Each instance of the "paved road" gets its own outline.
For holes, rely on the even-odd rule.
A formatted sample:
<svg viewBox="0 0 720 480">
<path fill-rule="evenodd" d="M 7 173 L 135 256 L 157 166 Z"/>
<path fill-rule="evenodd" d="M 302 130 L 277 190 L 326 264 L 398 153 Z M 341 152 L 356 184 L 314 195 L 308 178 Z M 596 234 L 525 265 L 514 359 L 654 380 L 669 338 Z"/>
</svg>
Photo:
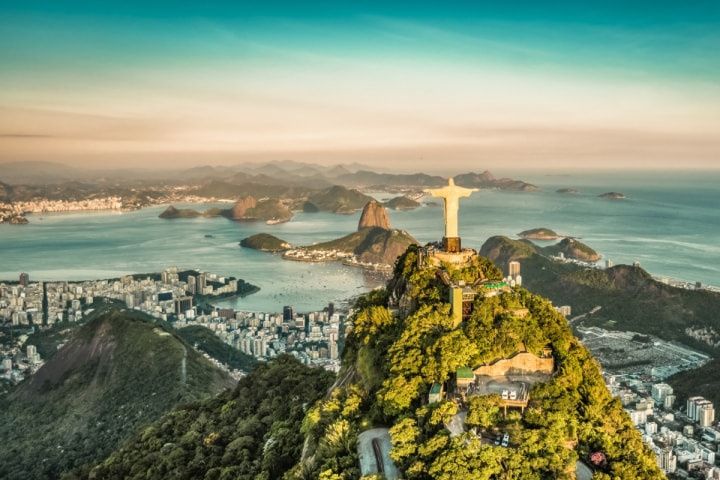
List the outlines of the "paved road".
<svg viewBox="0 0 720 480">
<path fill-rule="evenodd" d="M 389 430 L 386 428 L 377 428 L 361 432 L 358 439 L 358 450 L 361 472 L 362 475 L 378 474 L 377 463 L 372 444 L 373 439 L 378 439 L 379 445 L 382 452 L 382 461 L 384 469 L 384 478 L 388 480 L 395 480 L 400 478 L 400 474 L 389 456 L 391 446 Z"/>
</svg>

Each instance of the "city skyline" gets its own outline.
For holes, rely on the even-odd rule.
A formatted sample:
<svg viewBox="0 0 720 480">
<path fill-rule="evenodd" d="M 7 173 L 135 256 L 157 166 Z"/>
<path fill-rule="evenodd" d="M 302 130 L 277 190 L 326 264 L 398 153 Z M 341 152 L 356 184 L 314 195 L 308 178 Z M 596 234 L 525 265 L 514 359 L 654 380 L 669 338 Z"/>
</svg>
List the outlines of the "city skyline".
<svg viewBox="0 0 720 480">
<path fill-rule="evenodd" d="M 709 2 L 680 7 L 669 2 L 613 6 L 603 2 L 541 6 L 525 3 L 502 7 L 479 3 L 436 4 L 343 6 L 327 2 L 301 6 L 279 2 L 254 7 L 218 2 L 197 6 L 163 2 L 108 4 L 58 2 L 10 3 L 3 6 L 0 88 L 0 161 L 54 161 L 81 167 L 123 167 L 222 164 L 288 159 L 329 164 L 358 161 L 371 166 L 392 164 L 400 170 L 431 168 L 441 160 L 461 169 L 496 168 L 718 168 L 720 145 L 720 61 L 712 54 L 720 44 L 720 7 Z"/>
</svg>

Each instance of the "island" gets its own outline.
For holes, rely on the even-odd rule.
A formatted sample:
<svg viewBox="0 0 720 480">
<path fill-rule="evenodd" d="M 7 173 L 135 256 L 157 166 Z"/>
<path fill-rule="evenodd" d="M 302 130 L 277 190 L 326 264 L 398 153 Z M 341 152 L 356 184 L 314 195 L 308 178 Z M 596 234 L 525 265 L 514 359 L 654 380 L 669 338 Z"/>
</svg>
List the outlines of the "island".
<svg viewBox="0 0 720 480">
<path fill-rule="evenodd" d="M 572 188 L 561 188 L 557 190 L 556 189 L 556 193 L 562 194 L 575 195 L 579 193 L 580 192 L 576 189 Z"/>
<path fill-rule="evenodd" d="M 245 238 L 241 240 L 240 245 L 243 247 L 266 252 L 276 253 L 288 250 L 293 247 L 291 244 L 273 235 L 265 233 L 259 233 Z"/>
<path fill-rule="evenodd" d="M 366 195 L 355 189 L 350 189 L 337 185 L 325 190 L 311 194 L 303 205 L 303 211 L 306 213 L 313 213 L 321 211 L 342 214 L 351 214 L 363 208 L 369 201 L 373 200 L 371 196 Z"/>
<path fill-rule="evenodd" d="M 625 194 L 618 192 L 608 192 L 598 195 L 600 198 L 612 200 L 622 200 L 627 198 Z"/>
<path fill-rule="evenodd" d="M 396 210 L 411 210 L 416 208 L 420 206 L 420 203 L 406 196 L 400 196 L 392 198 L 392 199 L 384 203 L 384 207 Z"/>
<path fill-rule="evenodd" d="M 517 235 L 521 238 L 532 240 L 556 240 L 562 238 L 561 236 L 551 229 L 543 227 L 522 231 Z"/>
<path fill-rule="evenodd" d="M 164 210 L 159 216 L 159 218 L 168 219 L 182 219 L 203 217 L 205 218 L 224 217 L 236 221 L 265 221 L 269 224 L 275 224 L 289 221 L 293 215 L 289 207 L 281 200 L 277 198 L 268 198 L 257 201 L 253 196 L 245 196 L 237 201 L 230 209 L 211 208 L 202 212 L 192 209 L 180 209 L 171 205 Z"/>
</svg>

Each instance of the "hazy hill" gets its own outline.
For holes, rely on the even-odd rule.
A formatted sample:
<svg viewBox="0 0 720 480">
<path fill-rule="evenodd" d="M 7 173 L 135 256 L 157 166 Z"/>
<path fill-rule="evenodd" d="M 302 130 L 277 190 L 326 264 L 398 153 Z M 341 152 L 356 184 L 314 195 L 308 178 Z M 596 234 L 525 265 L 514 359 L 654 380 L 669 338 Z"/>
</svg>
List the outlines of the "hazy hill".
<svg viewBox="0 0 720 480">
<path fill-rule="evenodd" d="M 465 174 L 455 175 L 454 180 L 457 185 L 470 188 L 495 188 L 505 190 L 530 191 L 535 191 L 539 188 L 524 181 L 507 178 L 496 179 L 491 172 L 487 171 L 480 173 L 470 172 Z"/>
<path fill-rule="evenodd" d="M 285 355 L 266 364 L 262 364 L 241 380 L 233 390 L 226 391 L 212 399 L 184 406 L 170 412 L 154 423 L 146 427 L 91 470 L 82 472 L 81 478 L 154 480 L 181 479 L 278 479 L 298 461 L 303 447 L 303 436 L 301 426 L 307 407 L 323 395 L 332 382 L 333 375 L 321 369 L 306 367 L 290 356 Z"/>
<path fill-rule="evenodd" d="M 354 173 L 342 175 L 337 177 L 337 181 L 345 185 L 361 186 L 438 186 L 447 183 L 442 177 L 430 175 L 422 173 L 402 174 L 379 173 L 374 171 L 361 170 Z"/>
<path fill-rule="evenodd" d="M 0 412 L 0 441 L 4 446 L 0 451 L 0 478 L 15 479 L 37 479 L 58 478 L 60 473 L 104 457 L 120 443 L 134 434 L 139 427 L 158 418 L 165 412 L 177 405 L 213 395 L 232 384 L 231 379 L 196 352 L 174 334 L 153 323 L 145 315 L 116 307 L 110 307 L 98 313 L 74 333 L 72 337 L 36 374 L 20 384 L 3 399 L 3 408 Z"/>
<path fill-rule="evenodd" d="M 323 211 L 335 213 L 350 214 L 364 207 L 372 198 L 354 189 L 350 189 L 337 185 L 328 189 L 313 193 L 309 195 L 304 210 L 308 212 L 317 211 Z"/>
</svg>

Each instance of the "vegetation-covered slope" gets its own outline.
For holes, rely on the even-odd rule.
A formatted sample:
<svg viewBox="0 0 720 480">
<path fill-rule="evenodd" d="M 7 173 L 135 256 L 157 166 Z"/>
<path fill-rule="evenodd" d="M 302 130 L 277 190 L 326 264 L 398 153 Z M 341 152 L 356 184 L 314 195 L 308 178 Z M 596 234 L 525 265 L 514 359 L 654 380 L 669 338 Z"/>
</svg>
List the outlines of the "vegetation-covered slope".
<svg viewBox="0 0 720 480">
<path fill-rule="evenodd" d="M 372 198 L 354 189 L 350 189 L 340 186 L 334 186 L 328 189 L 313 193 L 309 196 L 307 201 L 303 208 L 306 212 L 321 211 L 336 213 L 350 214 L 364 207 Z"/>
<path fill-rule="evenodd" d="M 306 248 L 312 250 L 336 250 L 355 254 L 360 260 L 366 262 L 393 265 L 398 257 L 411 245 L 418 243 L 410 234 L 402 230 L 394 229 L 389 230 L 377 227 L 365 228 L 335 240 L 315 244 Z"/>
<path fill-rule="evenodd" d="M 693 370 L 680 372 L 670 377 L 667 381 L 673 388 L 677 398 L 676 404 L 682 405 L 689 397 L 698 395 L 710 400 L 716 405 L 720 404 L 720 377 L 717 372 L 720 371 L 720 359 L 716 358 L 703 366 Z"/>
<path fill-rule="evenodd" d="M 686 328 L 708 328 L 720 333 L 720 319 L 716 314 L 720 309 L 720 294 L 702 290 L 694 291 L 673 287 L 654 280 L 646 271 L 639 267 L 620 265 L 607 269 L 584 268 L 576 265 L 554 262 L 538 254 L 539 250 L 527 241 L 517 241 L 502 237 L 492 237 L 483 245 L 481 252 L 503 268 L 507 268 L 507 261 L 520 259 L 522 267 L 523 285 L 532 291 L 548 298 L 558 305 L 570 305 L 575 314 L 585 313 L 597 306 L 603 307 L 584 321 L 611 328 L 655 335 L 666 340 L 675 340 L 711 353 L 716 354 L 718 350 L 707 344 L 699 342 L 687 334 Z"/>
<path fill-rule="evenodd" d="M 72 337 L 39 371 L 8 394 L 0 411 L 0 441 L 4 446 L 0 451 L 0 478 L 15 479 L 37 479 L 58 478 L 61 473 L 102 458 L 135 432 L 138 427 L 156 419 L 176 405 L 213 395 L 233 383 L 227 376 L 172 333 L 153 323 L 143 314 L 111 307 L 97 315 L 74 333 Z"/>
<path fill-rule="evenodd" d="M 447 289 L 436 267 L 418 261 L 418 247 L 411 247 L 399 261 L 387 289 L 372 292 L 360 300 L 346 344 L 340 383 L 329 397 L 317 403 L 307 415 L 303 428 L 308 435 L 307 448 L 302 462 L 292 471 L 293 478 L 316 478 L 338 480 L 359 478 L 358 457 L 355 448 L 359 433 L 374 426 L 389 426 L 392 440 L 391 456 L 407 479 L 517 479 L 530 480 L 575 478 L 575 461 L 588 458 L 591 452 L 601 452 L 608 461 L 597 468 L 594 479 L 655 480 L 664 477 L 617 399 L 613 399 L 605 386 L 598 364 L 572 334 L 565 320 L 546 299 L 520 288 L 492 297 L 476 296 L 471 317 L 456 327 L 449 314 Z M 443 400 L 428 405 L 427 395 L 433 382 L 444 383 L 451 392 L 456 369 L 466 366 L 473 367 L 513 355 L 522 342 L 529 351 L 537 353 L 546 346 L 552 347 L 556 374 L 532 388 L 528 409 L 501 414 L 498 395 L 469 397 L 468 403 Z M 479 279 L 498 280 L 503 274 L 482 256 L 463 268 L 446 266 L 449 278 L 471 284 Z M 466 412 L 465 431 L 452 437 L 445 425 L 461 410 Z M 491 442 L 500 432 L 509 433 L 512 439 L 508 449 Z"/>
<path fill-rule="evenodd" d="M 243 352 L 225 343 L 211 330 L 201 325 L 192 325 L 180 329 L 176 331 L 178 335 L 188 343 L 197 349 L 206 353 L 211 357 L 225 364 L 233 369 L 238 369 L 247 372 L 257 365 L 257 361 L 254 357 Z"/>
<path fill-rule="evenodd" d="M 267 480 L 282 478 L 283 474 L 299 460 L 304 440 L 300 427 L 307 407 L 324 394 L 332 381 L 333 375 L 323 370 L 308 368 L 289 356 L 282 356 L 267 364 L 262 364 L 241 380 L 233 390 L 229 390 L 212 399 L 188 405 L 173 411 L 141 431 L 123 446 L 82 477 L 96 479 L 135 479 L 139 480 L 198 479 Z"/>
</svg>

